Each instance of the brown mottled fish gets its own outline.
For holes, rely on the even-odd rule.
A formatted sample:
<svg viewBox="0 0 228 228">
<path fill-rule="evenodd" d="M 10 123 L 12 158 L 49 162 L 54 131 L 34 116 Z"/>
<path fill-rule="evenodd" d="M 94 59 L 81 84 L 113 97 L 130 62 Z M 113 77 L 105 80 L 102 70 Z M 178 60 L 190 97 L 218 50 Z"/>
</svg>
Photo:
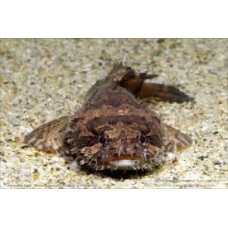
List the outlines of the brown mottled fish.
<svg viewBox="0 0 228 228">
<path fill-rule="evenodd" d="M 25 143 L 40 150 L 49 151 L 56 151 L 77 161 L 80 166 L 94 170 L 151 170 L 163 164 L 168 160 L 176 160 L 176 151 L 190 145 L 191 141 L 190 137 L 184 134 L 172 127 L 167 125 L 160 120 L 156 113 L 147 107 L 139 98 L 155 97 L 165 101 L 181 103 L 194 100 L 176 87 L 148 82 L 144 81 L 158 76 L 154 74 L 136 73 L 131 67 L 125 66 L 122 63 L 114 65 L 112 69 L 105 78 L 96 82 L 88 92 L 82 108 L 78 110 L 71 116 L 65 116 L 42 125 L 33 131 L 25 137 Z"/>
</svg>

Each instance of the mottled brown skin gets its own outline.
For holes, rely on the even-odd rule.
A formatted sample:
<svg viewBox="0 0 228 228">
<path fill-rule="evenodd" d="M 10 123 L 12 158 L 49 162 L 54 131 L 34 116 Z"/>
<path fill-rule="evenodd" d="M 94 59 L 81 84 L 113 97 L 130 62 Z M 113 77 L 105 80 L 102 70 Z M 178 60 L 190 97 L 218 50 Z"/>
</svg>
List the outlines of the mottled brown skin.
<svg viewBox="0 0 228 228">
<path fill-rule="evenodd" d="M 96 170 L 151 170 L 155 167 L 162 165 L 167 159 L 175 160 L 176 150 L 191 145 L 191 140 L 188 136 L 173 128 L 161 122 L 156 113 L 149 109 L 139 98 L 154 97 L 171 102 L 180 102 L 191 101 L 193 99 L 175 87 L 152 83 L 145 82 L 146 79 L 150 79 L 157 76 L 144 73 L 137 74 L 131 67 L 123 66 L 121 62 L 120 64 L 115 64 L 106 78 L 98 81 L 88 92 L 83 107 L 71 116 L 66 116 L 43 125 L 36 129 L 25 137 L 25 143 L 42 150 L 49 151 L 53 150 L 59 152 L 65 156 L 69 156 L 75 159 L 81 166 Z"/>
</svg>

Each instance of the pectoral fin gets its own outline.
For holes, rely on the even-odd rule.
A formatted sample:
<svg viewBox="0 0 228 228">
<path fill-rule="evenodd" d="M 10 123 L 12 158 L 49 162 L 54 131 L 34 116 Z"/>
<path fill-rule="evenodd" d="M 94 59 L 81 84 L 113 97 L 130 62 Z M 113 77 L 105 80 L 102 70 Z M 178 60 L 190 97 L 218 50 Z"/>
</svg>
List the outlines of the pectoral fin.
<svg viewBox="0 0 228 228">
<path fill-rule="evenodd" d="M 164 124 L 165 132 L 165 136 L 166 140 L 168 143 L 171 142 L 175 143 L 177 150 L 180 150 L 185 148 L 191 145 L 192 143 L 192 139 L 187 135 L 172 127 L 168 125 Z"/>
<path fill-rule="evenodd" d="M 43 150 L 48 152 L 53 151 L 58 151 L 61 147 L 63 143 L 62 138 L 62 133 L 66 128 L 70 119 L 69 116 L 65 116 L 47 123 L 42 125 L 34 130 L 32 132 L 25 136 L 24 141 L 27 145 L 32 146 L 40 150 Z"/>
</svg>

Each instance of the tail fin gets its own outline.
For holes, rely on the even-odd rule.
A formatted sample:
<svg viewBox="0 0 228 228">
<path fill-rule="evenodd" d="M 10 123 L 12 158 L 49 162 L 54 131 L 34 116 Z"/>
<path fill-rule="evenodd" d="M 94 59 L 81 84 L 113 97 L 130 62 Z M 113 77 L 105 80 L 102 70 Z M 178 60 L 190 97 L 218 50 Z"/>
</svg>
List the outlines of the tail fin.
<svg viewBox="0 0 228 228">
<path fill-rule="evenodd" d="M 159 75 L 154 74 L 140 73 L 136 73 L 131 67 L 127 66 L 123 66 L 122 62 L 120 63 L 115 63 L 107 78 L 110 79 L 114 82 L 127 89 L 131 92 L 137 97 L 142 98 L 153 97 L 158 98 L 165 101 L 174 102 L 179 102 L 179 103 L 187 101 L 191 101 L 194 99 L 175 87 L 162 84 L 153 83 L 147 82 L 144 81 L 147 79 L 151 79 L 156 77 Z"/>
</svg>

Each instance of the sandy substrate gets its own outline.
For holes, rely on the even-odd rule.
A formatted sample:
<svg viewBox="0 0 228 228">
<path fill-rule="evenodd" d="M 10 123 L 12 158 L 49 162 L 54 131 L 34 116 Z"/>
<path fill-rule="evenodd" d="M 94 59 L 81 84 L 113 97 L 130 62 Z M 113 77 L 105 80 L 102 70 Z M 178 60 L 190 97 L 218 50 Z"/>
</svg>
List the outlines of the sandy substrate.
<svg viewBox="0 0 228 228">
<path fill-rule="evenodd" d="M 0 97 L 1 101 L 0 116 L 0 180 L 1 188 L 195 188 L 199 187 L 208 188 L 227 188 L 228 166 L 227 141 L 228 137 L 227 124 L 227 87 L 228 65 L 228 40 L 224 39 L 174 39 L 168 40 L 142 39 L 0 39 Z M 158 113 L 165 122 L 192 136 L 194 144 L 179 154 L 177 164 L 168 163 L 160 169 L 145 175 L 118 179 L 80 170 L 72 164 L 66 163 L 64 159 L 55 154 L 49 154 L 24 145 L 22 141 L 24 135 L 41 124 L 64 115 L 68 115 L 81 106 L 85 93 L 96 80 L 104 77 L 114 61 L 122 61 L 130 65 L 138 71 L 158 73 L 160 76 L 153 81 L 179 86 L 184 91 L 195 98 L 195 103 L 174 104 L 162 102 L 148 104 Z"/>
</svg>

